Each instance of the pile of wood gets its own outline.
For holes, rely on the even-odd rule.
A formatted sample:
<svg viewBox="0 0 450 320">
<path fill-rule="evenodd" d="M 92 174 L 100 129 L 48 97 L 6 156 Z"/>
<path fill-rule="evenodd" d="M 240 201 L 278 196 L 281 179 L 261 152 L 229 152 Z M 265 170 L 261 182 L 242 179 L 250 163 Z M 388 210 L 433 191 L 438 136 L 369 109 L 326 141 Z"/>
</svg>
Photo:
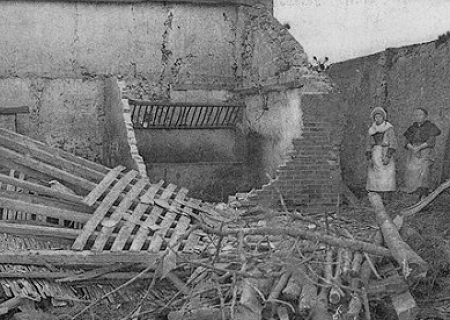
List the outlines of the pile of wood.
<svg viewBox="0 0 450 320">
<path fill-rule="evenodd" d="M 140 299 L 129 297 L 140 303 L 129 319 L 164 314 L 170 319 L 293 319 L 297 316 L 314 319 L 370 319 L 370 300 L 389 296 L 401 319 L 412 319 L 418 309 L 409 292 L 409 285 L 426 274 L 428 266 L 401 238 L 398 229 L 401 225 L 399 220 L 392 221 L 377 194 L 371 194 L 370 198 L 376 212 L 378 226 L 365 226 L 326 212 L 322 215 L 308 216 L 285 212 L 274 212 L 257 206 L 247 210 L 235 206 L 213 204 L 186 196 L 189 190 L 161 182 L 154 183 L 140 176 L 138 172 L 120 166 L 112 169 L 69 154 L 8 130 L 0 129 L 0 205 L 2 212 L 0 231 L 3 236 L 0 258 L 0 285 L 13 288 L 3 298 L 4 313 L 18 306 L 18 299 L 93 300 L 84 310 L 71 316 L 75 319 L 103 299 L 110 298 L 138 279 L 149 279 L 151 283 Z M 151 295 L 166 280 L 175 291 L 169 299 L 144 310 L 144 303 Z M 97 283 L 112 284 L 97 295 L 84 296 L 71 285 L 76 283 L 92 291 Z M 58 289 L 68 291 L 57 297 Z"/>
</svg>

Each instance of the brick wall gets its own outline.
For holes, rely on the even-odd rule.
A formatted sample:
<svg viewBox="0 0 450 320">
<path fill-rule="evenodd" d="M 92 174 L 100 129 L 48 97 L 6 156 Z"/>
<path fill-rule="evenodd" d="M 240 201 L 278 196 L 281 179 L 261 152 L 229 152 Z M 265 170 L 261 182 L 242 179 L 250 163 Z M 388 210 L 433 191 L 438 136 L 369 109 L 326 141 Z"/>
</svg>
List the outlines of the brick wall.
<svg viewBox="0 0 450 320">
<path fill-rule="evenodd" d="M 262 205 L 279 209 L 281 205 L 280 196 L 281 195 L 288 209 L 295 209 L 302 212 L 318 212 L 324 207 L 335 207 L 338 203 L 339 196 L 340 174 L 340 163 L 339 154 L 343 128 L 345 121 L 345 105 L 339 103 L 338 94 L 301 94 L 302 117 L 301 121 L 302 131 L 301 136 L 293 139 L 293 149 L 289 154 L 290 159 L 276 170 L 275 178 L 260 189 L 250 192 L 249 198 L 257 201 Z"/>
</svg>

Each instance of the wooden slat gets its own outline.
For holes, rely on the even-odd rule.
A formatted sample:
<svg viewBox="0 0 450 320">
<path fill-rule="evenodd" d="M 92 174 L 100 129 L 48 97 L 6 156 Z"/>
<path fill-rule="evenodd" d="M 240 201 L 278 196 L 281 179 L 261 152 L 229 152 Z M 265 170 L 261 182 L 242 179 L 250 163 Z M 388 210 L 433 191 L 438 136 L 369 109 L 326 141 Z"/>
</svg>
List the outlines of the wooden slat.
<svg viewBox="0 0 450 320">
<path fill-rule="evenodd" d="M 112 188 L 108 194 L 104 199 L 93 215 L 91 219 L 86 223 L 82 230 L 83 230 L 79 237 L 75 241 L 72 247 L 75 250 L 82 250 L 87 242 L 91 234 L 96 228 L 103 218 L 107 213 L 112 205 L 116 201 L 120 194 L 136 176 L 137 176 L 138 172 L 133 170 L 129 172 L 116 183 Z"/>
<path fill-rule="evenodd" d="M 194 232 L 190 234 L 188 238 L 184 247 L 183 252 L 194 252 L 194 251 L 199 244 L 200 240 L 200 236 L 194 231 Z M 200 205 L 201 201 L 197 199 L 191 199 L 190 198 L 189 203 L 196 206 Z M 184 210 L 187 214 L 191 214 L 192 212 L 192 207 L 185 207 Z"/>
<path fill-rule="evenodd" d="M 23 173 L 29 178 L 33 178 L 41 181 L 45 181 L 47 182 L 53 179 L 54 178 L 50 176 L 38 171 L 31 169 L 28 167 L 18 164 L 11 160 L 4 158 L 3 159 L 0 154 L 0 168 L 5 168 L 18 171 Z"/>
<path fill-rule="evenodd" d="M 138 252 L 122 251 L 117 252 L 105 251 L 93 251 L 85 250 L 81 251 L 44 249 L 42 250 L 13 250 L 3 251 L 0 255 L 0 264 L 40 265 L 41 266 L 51 265 L 63 267 L 94 267 L 103 266 L 116 263 L 128 263 L 132 261 L 137 264 L 144 263 L 148 265 L 154 264 L 160 255 L 150 252 L 142 251 Z"/>
<path fill-rule="evenodd" d="M 53 200 L 26 194 L 16 193 L 8 193 L 5 191 L 0 191 L 0 207 L 12 209 L 19 211 L 25 211 L 30 214 L 43 215 L 48 217 L 61 218 L 72 221 L 85 222 L 92 216 L 89 214 L 69 209 L 61 203 Z"/>
<path fill-rule="evenodd" d="M 141 226 L 138 231 L 134 239 L 130 248 L 131 251 L 137 251 L 141 249 L 145 242 L 150 228 L 155 225 L 155 223 L 159 217 L 163 212 L 162 208 L 154 206 L 151 212 L 148 216 L 145 222 Z M 177 185 L 169 184 L 163 192 L 160 198 L 161 200 L 169 199 L 177 187 Z"/>
<path fill-rule="evenodd" d="M 6 220 L 15 220 L 15 218 L 16 210 L 7 208 L 4 208 L 4 213 L 6 217 Z M 9 183 L 6 187 L 6 191 L 15 191 L 15 187 L 13 185 L 9 185 Z M 10 170 L 10 177 L 14 177 L 14 170 Z"/>
<path fill-rule="evenodd" d="M 119 222 L 126 211 L 131 207 L 132 203 L 140 194 L 148 184 L 148 181 L 145 179 L 140 179 L 131 189 L 126 195 L 119 205 L 114 211 L 109 218 L 109 220 Z M 112 233 L 116 225 L 111 227 L 103 226 L 100 235 L 96 239 L 93 245 L 92 250 L 102 250 L 107 242 L 108 239 Z"/>
<path fill-rule="evenodd" d="M 97 200 L 111 185 L 116 180 L 119 175 L 126 168 L 123 166 L 117 166 L 109 172 L 101 182 L 91 191 L 87 197 L 83 200 L 87 205 L 92 206 Z"/>
<path fill-rule="evenodd" d="M 164 183 L 164 180 L 160 180 L 157 184 L 153 185 L 156 186 L 151 188 L 152 190 L 152 192 L 148 192 L 142 196 L 141 195 L 140 202 L 148 204 L 150 203 L 153 204 L 154 202 L 154 200 L 158 190 L 161 188 Z M 156 187 L 157 186 L 157 189 Z"/>
<path fill-rule="evenodd" d="M 168 211 L 164 216 L 159 228 L 153 235 L 149 246 L 148 251 L 158 252 L 160 249 L 163 242 L 163 240 L 167 231 L 168 231 L 177 215 L 178 214 Z"/>
<path fill-rule="evenodd" d="M 177 243 L 178 239 L 183 235 L 189 226 L 191 222 L 191 220 L 190 216 L 186 215 L 183 214 L 178 221 L 173 234 L 172 235 L 169 241 L 169 246 L 173 249 L 171 250 L 177 251 L 177 250 L 181 243 Z M 178 193 L 178 194 L 175 199 L 177 199 L 184 200 L 188 192 L 188 190 L 184 188 L 182 188 Z"/>
<path fill-rule="evenodd" d="M 135 225 L 137 224 L 133 221 L 140 221 L 140 220 L 144 213 L 149 207 L 146 203 L 140 202 L 137 206 L 133 212 L 131 216 L 131 221 L 126 221 L 125 226 L 121 228 L 116 239 L 111 247 L 111 251 L 118 251 L 123 249 L 127 241 L 131 235 Z M 163 181 L 161 181 L 157 184 L 151 185 L 147 192 L 140 198 L 146 200 L 153 199 L 158 190 L 162 187 Z"/>
<path fill-rule="evenodd" d="M 0 135 L 21 143 L 25 145 L 32 145 L 33 147 L 59 157 L 63 158 L 69 161 L 83 166 L 90 169 L 97 171 L 105 175 L 111 170 L 107 167 L 102 165 L 74 155 L 70 153 L 60 149 L 50 147 L 46 145 L 46 144 L 23 135 L 16 133 L 12 131 L 0 128 Z"/>
<path fill-rule="evenodd" d="M 91 169 L 84 165 L 72 162 L 61 157 L 55 152 L 48 152 L 35 147 L 34 144 L 28 142 L 24 143 L 8 137 L 0 135 L 0 145 L 8 149 L 35 159 L 65 171 L 97 183 L 103 180 L 104 174 Z"/>
<path fill-rule="evenodd" d="M 2 182 L 8 184 L 30 191 L 43 195 L 76 203 L 81 205 L 82 203 L 84 206 L 83 199 L 81 196 L 60 192 L 52 189 L 48 187 L 43 186 L 39 184 L 20 179 L 15 178 L 7 176 L 3 174 L 0 174 L 0 183 Z"/>
<path fill-rule="evenodd" d="M 5 158 L 19 164 L 40 172 L 44 174 L 52 177 L 59 180 L 72 184 L 84 190 L 90 191 L 95 188 L 96 184 L 88 180 L 72 174 L 65 171 L 31 158 L 25 157 L 21 154 L 3 147 L 0 147 L 0 157 Z"/>
</svg>

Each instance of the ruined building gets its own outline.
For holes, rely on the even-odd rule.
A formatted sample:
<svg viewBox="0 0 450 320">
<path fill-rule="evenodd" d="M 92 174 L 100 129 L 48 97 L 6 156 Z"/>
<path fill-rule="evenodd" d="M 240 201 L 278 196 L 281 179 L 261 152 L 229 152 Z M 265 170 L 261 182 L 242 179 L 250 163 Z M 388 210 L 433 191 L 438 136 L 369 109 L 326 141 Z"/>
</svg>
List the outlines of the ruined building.
<svg viewBox="0 0 450 320">
<path fill-rule="evenodd" d="M 2 56 L 0 62 L 0 97 L 2 106 L 28 106 L 29 114 L 16 114 L 13 121 L 18 132 L 86 158 L 112 167 L 119 164 L 138 169 L 153 181 L 161 179 L 189 188 L 193 196 L 215 201 L 226 201 L 229 195 L 252 190 L 251 197 L 271 206 L 280 206 L 280 192 L 287 206 L 303 209 L 320 205 L 336 205 L 340 177 L 339 162 L 338 106 L 333 101 L 331 79 L 308 68 L 308 58 L 301 46 L 271 14 L 272 2 L 258 3 L 252 0 L 223 2 L 188 1 L 97 2 L 69 1 L 30 1 L 20 2 L 0 1 L 2 41 Z"/>
</svg>

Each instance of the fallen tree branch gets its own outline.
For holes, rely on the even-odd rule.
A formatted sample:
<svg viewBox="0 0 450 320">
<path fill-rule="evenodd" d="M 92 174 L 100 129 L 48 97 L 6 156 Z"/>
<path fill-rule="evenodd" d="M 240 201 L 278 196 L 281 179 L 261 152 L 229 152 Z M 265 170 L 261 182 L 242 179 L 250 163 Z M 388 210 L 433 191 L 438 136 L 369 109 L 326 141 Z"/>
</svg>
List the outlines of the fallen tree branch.
<svg viewBox="0 0 450 320">
<path fill-rule="evenodd" d="M 407 244 L 403 240 L 400 235 L 396 226 L 390 217 L 386 212 L 380 195 L 374 192 L 369 192 L 369 199 L 376 212 L 377 222 L 382 232 L 384 241 L 387 246 L 391 251 L 394 258 L 402 267 L 405 278 L 407 278 L 410 274 L 414 277 L 424 277 L 428 270 L 428 264 Z"/>
<path fill-rule="evenodd" d="M 445 190 L 450 187 L 450 180 L 448 180 L 443 183 L 425 198 L 416 204 L 405 209 L 400 212 L 400 215 L 405 217 L 409 217 L 415 214 L 421 210 L 430 203 L 441 193 Z"/>
<path fill-rule="evenodd" d="M 202 228 L 206 231 L 214 234 L 223 236 L 226 235 L 235 235 L 241 232 L 245 235 L 253 235 L 257 234 L 264 235 L 285 235 L 297 238 L 302 238 L 317 242 L 323 242 L 333 246 L 347 248 L 354 250 L 364 251 L 374 255 L 391 257 L 392 255 L 389 249 L 363 241 L 347 239 L 343 237 L 337 237 L 313 231 L 294 228 L 268 227 L 246 228 L 230 228 L 226 227 L 220 230 L 203 225 Z"/>
</svg>

